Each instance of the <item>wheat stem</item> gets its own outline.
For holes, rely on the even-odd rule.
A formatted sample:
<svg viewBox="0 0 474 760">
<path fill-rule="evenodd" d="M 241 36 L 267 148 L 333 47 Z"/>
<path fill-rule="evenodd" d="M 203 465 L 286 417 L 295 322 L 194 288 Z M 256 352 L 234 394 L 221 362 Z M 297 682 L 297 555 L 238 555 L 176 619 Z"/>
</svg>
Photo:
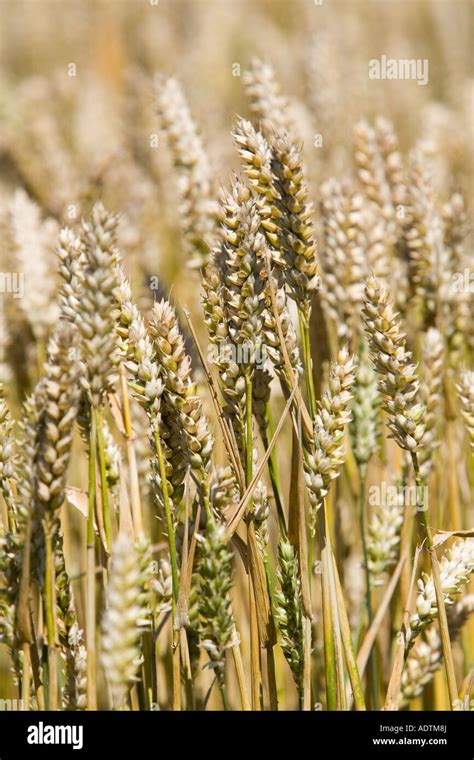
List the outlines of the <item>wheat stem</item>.
<svg viewBox="0 0 474 760">
<path fill-rule="evenodd" d="M 453 656 L 450 639 L 444 595 L 442 589 L 439 565 L 428 519 L 428 513 L 424 501 L 424 490 L 425 486 L 421 477 L 419 463 L 417 453 L 412 452 L 412 459 L 415 475 L 415 479 L 419 501 L 418 507 L 422 513 L 423 522 L 426 535 L 430 558 L 437 603 L 440 633 L 443 647 L 443 653 L 445 661 L 445 665 L 451 709 L 454 709 L 458 695 L 454 666 Z"/>
<path fill-rule="evenodd" d="M 88 498 L 87 545 L 87 580 L 86 603 L 86 632 L 87 654 L 87 705 L 89 710 L 97 710 L 96 678 L 96 621 L 95 578 L 95 539 L 94 520 L 96 501 L 96 453 L 97 447 L 96 416 L 92 411 L 90 424 L 89 455 Z"/>
<path fill-rule="evenodd" d="M 100 484 L 102 512 L 104 525 L 106 542 L 105 551 L 110 555 L 112 544 L 112 533 L 110 513 L 109 498 L 107 483 L 107 471 L 105 455 L 105 447 L 103 427 L 104 425 L 103 406 L 101 405 L 91 411 L 96 415 L 96 426 L 97 434 L 96 438 L 97 444 L 97 453 L 99 465 Z"/>
<path fill-rule="evenodd" d="M 140 487 L 134 442 L 134 434 L 131 417 L 130 402 L 125 370 L 121 364 L 120 372 L 120 376 L 122 392 L 123 412 L 123 420 L 126 438 L 127 453 L 130 481 L 130 485 L 132 514 L 136 536 L 139 536 L 143 531 L 143 521 L 142 508 L 140 494 Z"/>
<path fill-rule="evenodd" d="M 275 500 L 280 531 L 286 536 L 286 522 L 282 498 L 280 481 L 276 454 L 273 449 L 268 460 L 268 470 Z M 273 437 L 275 429 L 269 405 L 267 405 L 267 417 L 270 436 Z M 262 442 L 267 451 L 269 443 L 266 431 L 262 431 Z"/>
<path fill-rule="evenodd" d="M 324 657 L 326 684 L 327 710 L 337 710 L 338 700 L 337 675 L 335 645 L 333 631 L 333 614 L 331 602 L 330 579 L 330 548 L 328 544 L 328 537 L 326 531 L 325 509 L 322 506 L 318 511 L 318 524 L 320 536 L 321 554 L 321 574 L 324 642 Z"/>
<path fill-rule="evenodd" d="M 23 666 L 21 684 L 21 698 L 24 711 L 30 711 L 31 681 L 31 651 L 30 644 L 25 642 L 22 647 L 23 657 Z"/>
<path fill-rule="evenodd" d="M 257 617 L 254 581 L 254 575 L 251 571 L 248 576 L 250 613 L 252 676 L 252 707 L 255 711 L 260 709 L 261 701 L 261 677 L 260 640 Z M 246 486 L 248 487 L 252 481 L 253 463 L 253 437 L 252 394 L 252 371 L 249 365 L 245 372 L 245 472 Z M 250 514 L 247 523 L 248 540 L 250 541 L 251 522 L 252 518 Z M 251 499 L 248 505 L 248 513 L 251 513 L 252 501 Z"/>
<path fill-rule="evenodd" d="M 366 465 L 362 463 L 359 467 L 360 485 L 359 508 L 359 515 L 360 533 L 363 552 L 365 577 L 366 585 L 366 600 L 368 623 L 369 629 L 373 620 L 373 616 L 371 595 L 371 580 L 366 535 Z M 373 647 L 370 658 L 370 663 L 373 703 L 373 709 L 378 710 L 379 706 L 378 682 L 377 661 L 375 648 Z"/>
<path fill-rule="evenodd" d="M 179 582 L 176 543 L 168 486 L 166 467 L 162 448 L 161 439 L 158 427 L 156 427 L 154 433 L 154 439 L 159 467 L 163 500 L 172 574 L 172 618 L 173 640 L 172 648 L 173 660 L 173 710 L 177 711 L 181 710 L 180 687 L 180 646 L 179 631 L 175 629 L 174 624 L 176 616 L 176 609 L 179 592 Z"/>
<path fill-rule="evenodd" d="M 57 637 L 55 615 L 56 602 L 55 579 L 54 556 L 52 544 L 52 534 L 49 526 L 45 526 L 45 579 L 44 600 L 48 645 L 48 708 L 53 711 L 58 710 L 58 685 L 57 656 L 56 643 Z"/>
<path fill-rule="evenodd" d="M 345 658 L 351 686 L 353 693 L 356 710 L 365 710 L 366 708 L 360 673 L 354 650 L 347 611 L 334 553 L 332 555 L 332 570 L 334 577 L 336 599 Z M 347 704 L 347 698 L 344 690 L 345 705 Z M 341 687 L 344 689 L 344 683 Z"/>
<path fill-rule="evenodd" d="M 241 704 L 243 711 L 250 711 L 250 703 L 248 699 L 247 689 L 245 681 L 245 675 L 239 643 L 235 643 L 232 647 L 232 651 L 237 679 Z"/>
<path fill-rule="evenodd" d="M 312 358 L 311 352 L 310 341 L 309 321 L 308 320 L 301 310 L 299 312 L 302 343 L 304 364 L 305 376 L 307 387 L 309 405 L 309 409 L 312 419 L 316 412 L 316 398 L 314 382 Z"/>
</svg>

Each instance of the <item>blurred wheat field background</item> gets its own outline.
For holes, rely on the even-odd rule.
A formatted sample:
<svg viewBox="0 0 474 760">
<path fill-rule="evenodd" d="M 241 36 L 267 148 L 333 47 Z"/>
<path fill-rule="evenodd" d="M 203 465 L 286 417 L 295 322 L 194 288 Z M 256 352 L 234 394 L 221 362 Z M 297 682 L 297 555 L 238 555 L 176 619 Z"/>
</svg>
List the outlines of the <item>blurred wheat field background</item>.
<svg viewBox="0 0 474 760">
<path fill-rule="evenodd" d="M 472 250 L 473 118 L 472 4 L 463 1 L 243 0 L 0 1 L 0 49 L 0 701 L 29 710 L 470 710 L 474 703 L 474 366 L 474 258 Z"/>
</svg>

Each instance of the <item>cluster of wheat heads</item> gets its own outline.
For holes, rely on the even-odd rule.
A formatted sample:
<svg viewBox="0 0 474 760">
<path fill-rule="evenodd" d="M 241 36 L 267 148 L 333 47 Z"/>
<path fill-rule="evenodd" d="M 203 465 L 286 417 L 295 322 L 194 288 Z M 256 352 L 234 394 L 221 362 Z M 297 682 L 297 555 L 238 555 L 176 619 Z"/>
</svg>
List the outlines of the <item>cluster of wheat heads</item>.
<svg viewBox="0 0 474 760">
<path fill-rule="evenodd" d="M 393 126 L 385 118 L 355 126 L 352 172 L 321 184 L 319 214 L 311 202 L 302 150 L 287 104 L 270 65 L 256 60 L 243 77 L 254 122 L 236 117 L 232 137 L 241 167 L 217 198 L 202 140 L 177 81 L 161 76 L 154 82 L 158 117 L 173 160 L 179 195 L 183 242 L 201 302 L 184 305 L 158 298 L 150 308 L 134 297 L 133 275 L 119 249 L 119 228 L 127 223 L 97 201 L 81 224 L 61 228 L 21 189 L 12 196 L 4 219 L 9 261 L 28 275 L 23 295 L 1 314 L 0 482 L 2 507 L 0 546 L 0 641 L 11 657 L 10 694 L 16 689 L 25 709 L 261 709 L 344 710 L 469 707 L 473 679 L 470 577 L 473 571 L 474 401 L 472 294 L 458 282 L 471 263 L 463 195 L 440 197 L 429 152 L 418 143 L 407 157 L 400 152 Z M 24 331 L 29 350 L 20 356 L 5 350 Z"/>
</svg>

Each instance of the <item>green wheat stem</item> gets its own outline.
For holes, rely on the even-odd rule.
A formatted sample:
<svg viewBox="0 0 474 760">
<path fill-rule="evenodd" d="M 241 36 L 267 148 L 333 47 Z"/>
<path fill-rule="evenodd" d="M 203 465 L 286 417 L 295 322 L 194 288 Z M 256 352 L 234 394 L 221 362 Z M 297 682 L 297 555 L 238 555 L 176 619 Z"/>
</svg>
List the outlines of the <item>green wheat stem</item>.
<svg viewBox="0 0 474 760">
<path fill-rule="evenodd" d="M 299 308 L 299 316 L 305 376 L 309 402 L 309 409 L 311 417 L 314 420 L 317 410 L 317 404 L 313 373 L 313 364 L 311 351 L 309 322 L 310 308 Z M 314 542 L 310 531 L 307 550 L 307 567 L 309 593 L 311 597 L 312 573 Z M 305 662 L 311 662 L 311 637 L 309 633 L 309 637 L 305 635 Z M 334 644 L 332 644 L 332 652 L 335 656 Z M 305 572 L 305 568 L 301 567 L 301 573 Z M 328 689 L 328 710 L 329 708 L 329 691 Z M 323 559 L 323 566 L 327 563 Z M 305 618 L 305 626 L 307 622 Z"/>
<path fill-rule="evenodd" d="M 366 470 L 367 468 L 365 464 L 359 464 L 360 489 L 359 500 L 359 517 L 360 533 L 363 552 L 363 556 L 366 586 L 366 603 L 369 628 L 373 619 L 373 614 L 371 594 L 371 580 L 368 557 L 368 553 L 366 537 Z M 376 653 L 375 646 L 372 650 L 370 658 L 370 667 L 372 688 L 373 704 L 373 709 L 378 711 L 379 707 L 378 678 Z"/>
<path fill-rule="evenodd" d="M 213 517 L 210 502 L 210 488 L 207 476 L 203 480 L 202 484 L 203 500 L 207 522 L 210 523 Z"/>
<path fill-rule="evenodd" d="M 229 711 L 230 709 L 226 691 L 225 687 L 222 683 L 220 686 L 220 690 L 223 706 L 225 711 Z"/>
<path fill-rule="evenodd" d="M 322 571 L 321 575 L 322 587 L 324 657 L 326 685 L 327 709 L 333 711 L 337 709 L 338 698 L 336 662 L 331 606 L 330 575 L 330 547 L 327 539 L 325 513 L 324 503 L 318 511 L 318 521 L 320 534 Z"/>
<path fill-rule="evenodd" d="M 250 485 L 252 479 L 253 461 L 253 442 L 252 409 L 252 384 L 251 367 L 247 367 L 245 373 L 246 401 L 246 429 L 245 452 L 245 466 L 246 486 Z"/>
<path fill-rule="evenodd" d="M 165 519 L 168 536 L 168 541 L 172 574 L 172 594 L 173 616 L 175 618 L 176 611 L 176 607 L 179 591 L 179 582 L 175 533 L 173 523 L 171 507 L 171 501 L 169 496 L 165 462 L 159 431 L 156 427 L 154 434 L 154 438 L 159 467 L 165 515 Z"/>
<path fill-rule="evenodd" d="M 97 706 L 96 677 L 96 661 L 95 618 L 96 614 L 95 591 L 95 541 L 94 520 L 96 497 L 96 417 L 92 409 L 90 424 L 89 453 L 88 484 L 88 506 L 87 539 L 86 606 L 87 611 L 86 620 L 87 666 L 87 705 L 89 710 L 95 710 Z"/>
<path fill-rule="evenodd" d="M 92 413 L 96 415 L 97 445 L 97 450 L 100 472 L 100 481 L 101 497 L 106 541 L 107 545 L 106 550 L 110 553 L 112 545 L 112 534 L 110 513 L 109 498 L 107 484 L 105 449 L 105 445 L 103 431 L 103 408 L 101 404 L 98 408 L 92 410 Z"/>
<path fill-rule="evenodd" d="M 312 358 L 311 353 L 310 342 L 309 319 L 300 309 L 299 312 L 299 318 L 303 353 L 305 377 L 307 386 L 309 405 L 309 410 L 312 418 L 314 418 L 317 409 L 315 388 L 314 384 Z"/>
<path fill-rule="evenodd" d="M 280 531 L 285 537 L 287 534 L 286 521 L 281 493 L 281 487 L 279 475 L 278 466 L 275 449 L 273 449 L 268 460 L 268 469 L 271 483 L 276 505 Z M 273 418 L 269 404 L 267 404 L 267 410 L 266 415 L 268 423 L 268 427 L 271 439 L 273 436 L 275 428 Z M 269 445 L 268 437 L 264 431 L 262 434 L 263 445 L 267 449 Z"/>
</svg>

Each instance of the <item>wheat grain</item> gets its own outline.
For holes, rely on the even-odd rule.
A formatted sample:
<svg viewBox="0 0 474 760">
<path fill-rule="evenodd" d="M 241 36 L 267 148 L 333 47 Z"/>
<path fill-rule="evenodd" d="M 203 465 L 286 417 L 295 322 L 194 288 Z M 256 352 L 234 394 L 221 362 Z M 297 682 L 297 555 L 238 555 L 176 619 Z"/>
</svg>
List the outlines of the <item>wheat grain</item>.
<svg viewBox="0 0 474 760">
<path fill-rule="evenodd" d="M 48 348 L 48 358 L 45 368 L 45 375 L 37 390 L 41 406 L 37 434 L 37 454 L 35 458 L 36 480 L 36 496 L 43 509 L 52 514 L 56 512 L 64 500 L 64 492 L 75 421 L 78 409 L 79 393 L 79 373 L 74 330 L 65 322 L 60 322 Z"/>
<path fill-rule="evenodd" d="M 456 596 L 467 582 L 474 571 L 474 540 L 466 539 L 454 543 L 441 560 L 440 565 L 441 586 L 445 605 L 453 605 Z M 406 635 L 407 648 L 412 647 L 416 638 L 432 620 L 437 618 L 438 612 L 435 590 L 433 578 L 424 573 L 418 581 L 418 595 L 416 601 L 416 611 L 410 618 L 410 626 Z"/>
<path fill-rule="evenodd" d="M 461 409 L 469 439 L 471 448 L 474 449 L 474 372 L 470 371 L 464 371 L 461 376 L 460 381 L 457 387 L 461 404 Z"/>
<path fill-rule="evenodd" d="M 425 325 L 433 325 L 442 318 L 441 303 L 444 299 L 447 287 L 448 265 L 448 256 L 444 246 L 442 224 L 439 211 L 436 207 L 429 168 L 422 152 L 418 150 L 411 153 L 409 169 L 409 181 L 407 187 L 407 216 L 404 226 L 404 239 L 409 255 L 409 273 L 413 291 L 423 305 Z"/>
<path fill-rule="evenodd" d="M 411 363 L 411 354 L 406 349 L 405 337 L 401 331 L 400 325 L 386 290 L 373 275 L 367 280 L 363 314 L 375 369 L 380 376 L 379 387 L 383 400 L 383 406 L 389 418 L 388 426 L 392 436 L 401 448 L 413 452 L 418 451 L 422 443 L 424 432 L 424 407 L 422 403 L 416 402 L 419 391 L 419 383 L 416 373 L 416 365 Z"/>
<path fill-rule="evenodd" d="M 313 205 L 307 200 L 308 190 L 303 171 L 301 149 L 284 132 L 276 136 L 272 146 L 272 158 L 271 167 L 273 175 L 273 182 L 277 197 L 275 204 L 279 217 L 279 241 L 283 263 L 283 272 L 290 296 L 297 302 L 305 317 L 309 318 L 312 294 L 319 287 L 319 273 L 313 222 L 312 223 Z"/>
<path fill-rule="evenodd" d="M 209 665 L 213 670 L 220 685 L 224 686 L 225 658 L 225 651 L 235 643 L 235 625 L 233 619 L 229 594 L 232 585 L 231 564 L 231 553 L 226 549 L 225 530 L 224 525 L 219 525 L 215 522 L 211 522 L 207 528 L 205 536 L 199 537 L 200 545 L 200 558 L 198 567 L 199 585 L 199 596 L 198 603 L 200 644 L 209 656 Z"/>
<path fill-rule="evenodd" d="M 16 258 L 22 279 L 20 305 L 37 339 L 44 343 L 58 315 L 58 310 L 54 298 L 56 284 L 51 259 L 51 254 L 57 230 L 56 224 L 53 219 L 42 220 L 40 209 L 27 195 L 23 190 L 16 190 L 10 205 L 11 228 Z"/>
<path fill-rule="evenodd" d="M 288 541 L 281 539 L 278 546 L 278 558 L 279 562 L 278 573 L 279 587 L 275 594 L 275 617 L 280 631 L 282 649 L 290 667 L 297 686 L 301 691 L 303 674 L 303 625 L 301 595 L 301 583 L 297 557 L 293 546 Z"/>
<path fill-rule="evenodd" d="M 405 173 L 402 156 L 399 149 L 398 139 L 392 123 L 387 118 L 381 117 L 377 117 L 375 124 L 375 133 L 378 146 L 383 161 L 385 177 L 390 189 L 392 205 L 396 208 L 404 205 L 406 189 L 405 182 Z"/>
<path fill-rule="evenodd" d="M 366 465 L 377 450 L 378 446 L 377 440 L 378 436 L 378 409 L 380 401 L 377 388 L 377 377 L 368 360 L 366 344 L 364 342 L 360 352 L 354 387 L 354 398 L 352 406 L 352 418 L 349 424 L 349 429 L 355 458 L 359 465 Z"/>
<path fill-rule="evenodd" d="M 324 245 L 320 254 L 323 281 L 322 298 L 325 306 L 336 327 L 341 344 L 349 342 L 352 347 L 356 344 L 359 328 L 358 321 L 363 292 L 363 281 L 366 275 L 366 264 L 364 252 L 366 237 L 363 230 L 363 197 L 355 193 L 348 187 L 333 179 L 322 185 L 321 190 L 322 197 L 321 206 L 324 230 Z"/>
<path fill-rule="evenodd" d="M 103 638 L 101 658 L 111 689 L 114 709 L 124 708 L 128 690 L 135 680 L 140 661 L 139 639 L 142 631 L 148 624 L 142 590 L 144 580 L 137 551 L 132 542 L 122 533 L 115 543 L 113 551 L 108 596 L 108 606 L 103 618 L 102 625 Z"/>
<path fill-rule="evenodd" d="M 424 337 L 423 352 L 423 364 L 424 368 L 423 379 L 420 389 L 420 397 L 425 406 L 425 413 L 424 417 L 425 431 L 423 441 L 423 446 L 420 453 L 420 470 L 423 480 L 427 479 L 432 468 L 434 451 L 439 444 L 437 433 L 442 391 L 444 356 L 444 342 L 440 333 L 436 328 L 430 328 Z"/>
<path fill-rule="evenodd" d="M 464 198 L 460 193 L 453 193 L 449 201 L 443 206 L 442 217 L 444 232 L 444 243 L 449 261 L 449 267 L 451 282 L 447 281 L 446 291 L 447 309 L 447 324 L 450 355 L 453 363 L 458 363 L 461 356 L 470 343 L 466 339 L 468 332 L 467 328 L 471 316 L 469 294 L 466 288 L 457 286 L 454 278 L 460 278 L 465 271 L 469 270 L 470 260 L 467 246 L 469 231 L 469 226 Z"/>
<path fill-rule="evenodd" d="M 62 278 L 62 284 L 59 294 L 59 305 L 62 316 L 74 322 L 80 306 L 81 298 L 84 287 L 84 270 L 86 263 L 83 241 L 80 236 L 76 236 L 70 228 L 63 228 L 59 233 L 56 253 L 59 260 L 59 272 Z"/>
<path fill-rule="evenodd" d="M 331 481 L 338 477 L 340 473 L 340 468 L 345 459 L 344 444 L 344 436 L 345 428 L 351 418 L 350 405 L 354 380 L 354 367 L 353 358 L 349 356 L 347 348 L 343 348 L 339 353 L 337 361 L 332 364 L 329 376 L 329 386 L 318 405 L 318 409 L 313 425 L 313 440 L 305 464 L 305 476 L 311 504 L 311 526 L 314 531 L 316 514 L 328 492 Z"/>
<path fill-rule="evenodd" d="M 160 125 L 166 136 L 172 152 L 174 164 L 179 173 L 180 217 L 190 266 L 199 267 L 205 264 L 212 242 L 215 226 L 216 207 L 212 195 L 212 182 L 210 166 L 200 137 L 185 100 L 180 86 L 176 79 L 159 75 L 155 81 L 155 93 Z"/>
<path fill-rule="evenodd" d="M 377 143 L 377 136 L 375 130 L 365 121 L 359 121 L 354 128 L 355 156 L 354 154 L 359 179 L 363 189 L 369 200 L 379 207 L 388 225 L 388 230 L 393 234 L 393 212 L 390 189 L 385 174 L 385 168 L 380 149 Z"/>
<path fill-rule="evenodd" d="M 113 315 L 116 304 L 114 293 L 119 285 L 119 254 L 116 245 L 116 237 L 118 217 L 107 212 L 101 203 L 97 203 L 93 208 L 90 222 L 84 222 L 82 233 L 86 266 L 83 271 L 83 288 L 80 311 L 76 312 L 75 323 L 81 336 L 81 351 L 85 362 L 86 374 L 82 381 L 93 407 L 97 407 L 102 404 L 106 393 L 111 389 L 116 378 L 116 370 L 119 360 L 119 354 L 114 336 L 115 328 Z"/>
<path fill-rule="evenodd" d="M 442 643 L 437 630 L 433 627 L 429 627 L 426 631 L 426 639 L 417 641 L 406 662 L 402 678 L 402 685 L 400 699 L 400 709 L 406 708 L 411 700 L 421 695 L 425 687 L 432 682 L 443 661 Z M 451 641 L 455 641 L 469 616 L 474 610 L 474 595 L 468 595 L 449 608 L 448 618 Z"/>
<path fill-rule="evenodd" d="M 286 98 L 282 95 L 280 87 L 275 77 L 275 73 L 272 66 L 267 62 L 254 58 L 251 62 L 249 69 L 244 73 L 243 82 L 250 105 L 251 110 L 257 121 L 262 132 L 267 139 L 271 140 L 275 132 L 280 130 L 291 131 L 292 125 L 288 113 L 288 104 Z"/>
<path fill-rule="evenodd" d="M 396 497 L 388 497 L 386 501 L 377 504 L 368 527 L 367 549 L 368 559 L 368 568 L 376 584 L 383 584 L 383 576 L 396 564 L 399 555 L 400 539 L 400 533 L 403 522 L 405 505 L 403 492 L 398 489 Z"/>
<path fill-rule="evenodd" d="M 14 519 L 15 507 L 14 485 L 17 478 L 17 458 L 16 445 L 14 433 L 14 425 L 8 405 L 3 395 L 4 391 L 3 386 L 0 386 L 0 488 L 8 510 L 10 527 Z"/>
<path fill-rule="evenodd" d="M 162 369 L 164 386 L 162 414 L 170 431 L 170 437 L 167 443 L 174 451 L 173 462 L 173 470 L 186 469 L 185 461 L 192 468 L 201 473 L 200 477 L 204 479 L 209 471 L 213 442 L 206 417 L 203 412 L 202 403 L 196 392 L 196 386 L 191 377 L 191 358 L 186 354 L 185 346 L 174 309 L 164 300 L 154 306 L 150 323 L 150 334 L 155 346 L 158 361 Z M 175 431 L 182 440 L 174 442 Z"/>
</svg>

